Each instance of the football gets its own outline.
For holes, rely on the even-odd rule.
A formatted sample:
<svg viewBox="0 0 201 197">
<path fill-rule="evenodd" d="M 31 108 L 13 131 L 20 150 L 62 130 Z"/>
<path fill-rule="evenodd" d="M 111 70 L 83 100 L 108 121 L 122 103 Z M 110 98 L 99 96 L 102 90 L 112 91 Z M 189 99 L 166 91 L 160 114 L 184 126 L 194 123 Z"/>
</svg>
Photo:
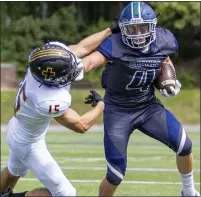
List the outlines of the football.
<svg viewBox="0 0 201 197">
<path fill-rule="evenodd" d="M 174 66 L 170 59 L 169 58 L 167 59 L 163 62 L 161 64 L 161 70 L 159 76 L 155 79 L 154 84 L 157 89 L 166 89 L 167 93 L 171 93 L 170 86 L 171 88 L 171 86 L 175 88 L 176 78 L 176 72 L 174 68 Z"/>
</svg>

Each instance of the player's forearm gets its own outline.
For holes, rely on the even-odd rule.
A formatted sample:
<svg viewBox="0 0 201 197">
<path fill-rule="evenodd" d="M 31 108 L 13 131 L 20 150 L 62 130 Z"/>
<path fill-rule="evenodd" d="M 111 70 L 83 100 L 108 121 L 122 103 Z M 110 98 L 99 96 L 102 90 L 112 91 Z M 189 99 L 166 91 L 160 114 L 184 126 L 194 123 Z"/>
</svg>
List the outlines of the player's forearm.
<svg viewBox="0 0 201 197">
<path fill-rule="evenodd" d="M 100 32 L 94 34 L 90 36 L 89 36 L 81 41 L 76 45 L 76 51 L 74 52 L 76 56 L 81 58 L 91 53 L 97 49 L 97 48 L 104 39 L 108 37 L 112 33 L 110 28 L 108 28 Z"/>
<path fill-rule="evenodd" d="M 80 123 L 82 126 L 85 132 L 94 124 L 99 117 L 102 112 L 103 112 L 104 108 L 104 102 L 100 101 L 102 102 L 98 102 L 98 104 L 91 110 L 87 112 L 83 115 L 82 115 L 80 119 Z"/>
</svg>

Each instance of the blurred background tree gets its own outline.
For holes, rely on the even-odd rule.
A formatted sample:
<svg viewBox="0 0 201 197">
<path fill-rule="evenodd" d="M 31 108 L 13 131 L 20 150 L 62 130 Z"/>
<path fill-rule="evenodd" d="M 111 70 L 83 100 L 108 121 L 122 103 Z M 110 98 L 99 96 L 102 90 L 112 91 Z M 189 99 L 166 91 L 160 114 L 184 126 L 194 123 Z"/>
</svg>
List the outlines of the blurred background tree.
<svg viewBox="0 0 201 197">
<path fill-rule="evenodd" d="M 8 62 L 16 62 L 19 77 L 23 76 L 27 67 L 27 61 L 29 53 L 36 47 L 49 40 L 57 40 L 65 42 L 67 44 L 75 44 L 83 38 L 93 33 L 110 26 L 114 18 L 115 17 L 120 15 L 121 11 L 129 2 L 112 2 L 108 1 L 102 2 L 85 2 L 74 2 L 70 1 L 64 2 L 30 2 L 1 2 L 1 61 Z M 176 56 L 175 55 L 172 60 L 183 67 L 176 68 L 182 72 L 177 72 L 178 78 L 182 78 L 186 87 L 191 87 L 199 84 L 200 61 L 193 61 L 195 60 L 200 59 L 200 2 L 148 2 L 154 9 L 156 14 L 161 13 L 161 14 L 158 18 L 158 25 L 168 28 L 174 33 L 179 42 L 179 51 Z M 86 75 L 85 79 L 95 83 L 100 84 L 100 76 L 103 68 L 100 68 Z M 196 62 L 193 66 L 192 62 Z"/>
</svg>

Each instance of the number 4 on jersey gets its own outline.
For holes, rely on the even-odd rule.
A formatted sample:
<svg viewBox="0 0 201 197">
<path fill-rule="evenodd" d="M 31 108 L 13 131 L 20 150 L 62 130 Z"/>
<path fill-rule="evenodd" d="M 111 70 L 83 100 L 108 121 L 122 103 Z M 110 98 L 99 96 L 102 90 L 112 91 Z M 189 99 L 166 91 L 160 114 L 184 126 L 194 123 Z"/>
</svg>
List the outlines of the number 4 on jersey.
<svg viewBox="0 0 201 197">
<path fill-rule="evenodd" d="M 155 78 L 155 70 L 149 70 L 145 71 L 136 71 L 133 76 L 132 80 L 130 82 L 126 87 L 127 90 L 139 90 L 140 92 L 142 91 L 146 91 L 149 87 Z"/>
</svg>

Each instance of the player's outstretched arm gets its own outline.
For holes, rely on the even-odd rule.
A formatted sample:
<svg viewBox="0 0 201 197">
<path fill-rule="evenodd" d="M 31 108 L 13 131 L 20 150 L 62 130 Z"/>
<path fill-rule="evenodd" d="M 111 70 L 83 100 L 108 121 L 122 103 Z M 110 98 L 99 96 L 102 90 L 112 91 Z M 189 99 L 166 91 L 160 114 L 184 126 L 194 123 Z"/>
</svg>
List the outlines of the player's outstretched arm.
<svg viewBox="0 0 201 197">
<path fill-rule="evenodd" d="M 110 35 L 111 35 L 112 32 L 110 28 L 108 28 L 102 31 L 89 36 L 78 43 L 79 44 L 74 45 L 70 45 L 69 47 L 70 49 L 77 57 L 81 58 L 89 54 L 95 50 L 97 50 L 96 49 L 104 39 Z"/>
<path fill-rule="evenodd" d="M 91 104 L 94 108 L 81 116 L 75 111 L 73 109 L 69 108 L 65 111 L 63 115 L 60 116 L 55 118 L 55 120 L 67 128 L 68 128 L 78 133 L 85 133 L 95 122 L 103 111 L 104 109 L 104 103 L 102 98 L 96 91 L 92 90 L 91 91 L 91 96 L 90 94 L 87 98 L 86 96 L 85 103 L 87 104 Z"/>
<path fill-rule="evenodd" d="M 118 20 L 116 18 L 115 21 L 111 26 L 112 27 L 107 28 L 104 30 L 89 36 L 86 38 L 80 41 L 78 44 L 74 45 L 70 45 L 69 47 L 70 49 L 74 54 L 75 55 L 80 58 L 84 57 L 89 54 L 96 50 L 99 45 L 100 45 L 102 41 L 113 33 L 119 33 L 120 31 L 118 24 Z"/>
</svg>

